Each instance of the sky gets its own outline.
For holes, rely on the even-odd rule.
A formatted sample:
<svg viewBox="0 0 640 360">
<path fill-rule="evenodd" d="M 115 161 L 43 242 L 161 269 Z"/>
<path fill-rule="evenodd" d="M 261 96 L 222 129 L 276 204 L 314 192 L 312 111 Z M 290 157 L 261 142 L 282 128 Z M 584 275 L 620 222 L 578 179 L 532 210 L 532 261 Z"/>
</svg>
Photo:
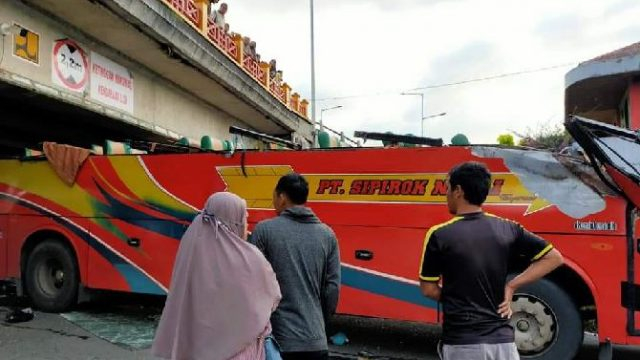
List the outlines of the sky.
<svg viewBox="0 0 640 360">
<path fill-rule="evenodd" d="M 512 131 L 522 133 L 542 127 L 562 124 L 564 114 L 564 78 L 566 73 L 581 62 L 640 40 L 640 0 L 539 0 L 533 1 L 483 0 L 315 0 L 315 42 L 317 121 L 322 110 L 336 106 L 341 108 L 322 112 L 323 124 L 351 136 L 355 130 L 419 135 L 421 131 L 421 97 L 400 95 L 413 89 L 544 68 L 550 69 L 466 84 L 418 90 L 424 92 L 424 116 L 446 112 L 445 116 L 424 119 L 424 136 L 442 138 L 448 143 L 456 133 L 465 133 L 472 143 L 495 143 L 498 135 Z M 231 30 L 255 39 L 263 62 L 275 58 L 286 82 L 304 98 L 311 99 L 309 0 L 227 0 L 229 8 L 226 18 Z"/>
</svg>

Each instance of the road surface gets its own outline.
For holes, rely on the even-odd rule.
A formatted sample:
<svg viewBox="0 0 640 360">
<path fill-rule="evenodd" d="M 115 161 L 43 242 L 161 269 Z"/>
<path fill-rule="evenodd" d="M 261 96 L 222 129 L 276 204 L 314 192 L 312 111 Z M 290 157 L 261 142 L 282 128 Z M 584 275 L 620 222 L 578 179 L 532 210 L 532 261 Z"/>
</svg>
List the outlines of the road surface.
<svg viewBox="0 0 640 360">
<path fill-rule="evenodd" d="M 98 303 L 81 307 L 80 311 L 63 315 L 36 312 L 35 320 L 18 324 L 6 324 L 0 320 L 0 352 L 3 360 L 91 359 L 145 360 L 154 358 L 147 351 L 159 313 L 158 307 L 139 305 L 116 305 Z M 355 359 L 360 354 L 361 358 L 382 359 L 411 359 L 434 360 L 438 359 L 435 349 L 440 331 L 438 327 L 409 323 L 405 323 L 353 317 L 339 316 L 334 322 L 333 328 L 347 334 L 350 341 L 346 346 L 335 346 L 331 348 L 334 359 L 348 358 Z M 586 334 L 585 341 L 577 360 L 597 360 L 597 337 Z M 617 347 L 615 353 L 614 359 L 627 360 L 640 358 L 640 349 L 621 348 Z M 0 297 L 0 319 L 4 319 L 6 310 Z M 97 336 L 112 327 L 116 332 L 106 332 L 109 341 Z"/>
</svg>

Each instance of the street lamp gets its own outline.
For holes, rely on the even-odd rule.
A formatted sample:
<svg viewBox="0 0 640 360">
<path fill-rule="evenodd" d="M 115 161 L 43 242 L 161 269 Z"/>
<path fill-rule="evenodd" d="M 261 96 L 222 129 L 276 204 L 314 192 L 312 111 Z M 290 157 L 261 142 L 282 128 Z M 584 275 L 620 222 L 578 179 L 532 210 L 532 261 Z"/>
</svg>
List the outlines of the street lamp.
<svg viewBox="0 0 640 360">
<path fill-rule="evenodd" d="M 321 109 L 319 125 L 320 127 L 320 131 L 323 131 L 323 112 L 331 110 L 338 109 L 343 107 L 342 105 L 338 105 L 336 106 L 335 106 L 328 108 Z"/>
<path fill-rule="evenodd" d="M 406 93 L 404 92 L 400 94 L 403 95 L 407 95 L 416 96 L 420 96 L 421 98 L 421 136 L 424 137 L 424 93 Z"/>
<path fill-rule="evenodd" d="M 431 118 L 444 116 L 448 113 L 445 112 L 442 112 L 442 113 L 430 115 L 427 116 L 422 118 L 422 120 L 423 120 Z"/>
<path fill-rule="evenodd" d="M 314 25 L 314 0 L 310 0 L 310 40 L 311 44 L 310 48 L 311 66 L 311 105 L 312 121 L 315 127 L 316 121 L 316 104 L 315 69 L 315 48 Z"/>
<path fill-rule="evenodd" d="M 436 117 L 445 116 L 447 112 L 444 112 L 437 114 L 432 115 L 424 116 L 424 93 L 406 93 L 404 92 L 400 94 L 403 95 L 421 96 L 421 137 L 424 137 L 424 120 L 427 119 Z"/>
<path fill-rule="evenodd" d="M 424 128 L 424 120 L 426 119 L 438 117 L 444 116 L 448 113 L 444 112 L 442 112 L 442 113 L 430 115 L 422 117 L 421 121 L 422 125 L 422 128 Z M 423 138 L 424 136 L 424 134 L 420 134 L 422 135 Z"/>
</svg>

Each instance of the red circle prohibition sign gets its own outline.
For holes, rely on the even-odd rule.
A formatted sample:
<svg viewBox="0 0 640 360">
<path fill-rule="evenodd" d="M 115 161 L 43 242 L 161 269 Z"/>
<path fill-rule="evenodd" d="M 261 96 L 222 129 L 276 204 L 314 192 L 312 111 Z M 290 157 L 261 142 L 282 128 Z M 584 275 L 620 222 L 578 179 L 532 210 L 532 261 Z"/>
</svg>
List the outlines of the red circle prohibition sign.
<svg viewBox="0 0 640 360">
<path fill-rule="evenodd" d="M 75 42 L 71 40 L 66 39 L 57 41 L 55 45 L 53 50 L 54 62 L 54 69 L 59 79 L 68 87 L 74 90 L 78 90 L 84 88 L 88 80 L 89 74 L 88 61 L 82 49 Z M 80 56 L 82 59 L 84 71 L 83 77 L 77 83 L 71 82 L 66 78 L 64 76 L 59 66 L 58 56 L 61 48 L 65 45 L 73 52 L 72 48 L 79 52 Z"/>
</svg>

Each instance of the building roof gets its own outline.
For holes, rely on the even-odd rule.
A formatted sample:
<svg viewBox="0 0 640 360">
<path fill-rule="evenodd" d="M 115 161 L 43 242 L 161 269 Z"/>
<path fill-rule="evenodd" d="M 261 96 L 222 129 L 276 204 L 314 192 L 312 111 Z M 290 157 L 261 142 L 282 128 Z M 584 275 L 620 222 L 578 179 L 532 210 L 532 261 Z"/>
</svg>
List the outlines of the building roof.
<svg viewBox="0 0 640 360">
<path fill-rule="evenodd" d="M 578 114 L 605 122 L 616 121 L 618 109 L 631 80 L 640 76 L 640 41 L 581 63 L 565 75 L 565 115 Z"/>
<path fill-rule="evenodd" d="M 588 61 L 586 63 L 593 62 L 597 62 L 604 61 L 615 60 L 640 54 L 640 41 L 635 43 L 627 46 L 605 54 L 599 56 Z"/>
</svg>

